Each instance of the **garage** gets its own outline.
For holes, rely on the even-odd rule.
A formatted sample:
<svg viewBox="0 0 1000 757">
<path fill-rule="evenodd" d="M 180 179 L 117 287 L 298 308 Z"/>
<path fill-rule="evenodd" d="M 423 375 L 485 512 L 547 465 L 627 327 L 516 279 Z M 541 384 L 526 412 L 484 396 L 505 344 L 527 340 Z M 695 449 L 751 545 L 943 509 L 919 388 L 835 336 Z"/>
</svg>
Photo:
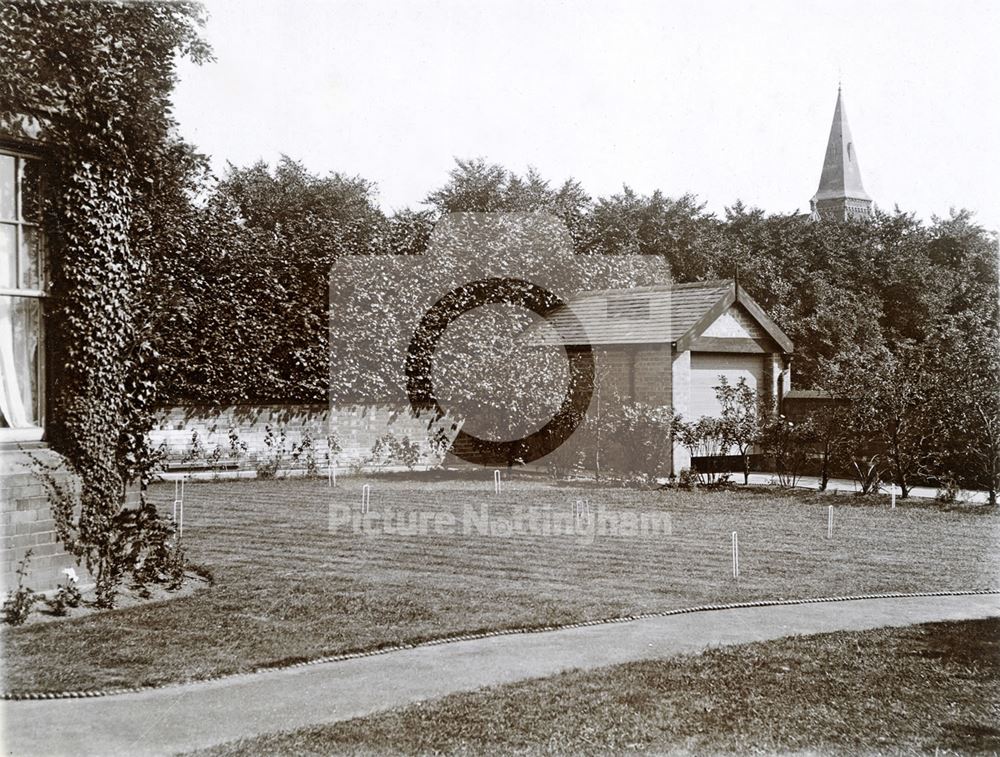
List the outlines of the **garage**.
<svg viewBox="0 0 1000 757">
<path fill-rule="evenodd" d="M 764 385 L 764 355 L 756 354 L 701 352 L 693 352 L 691 356 L 691 392 L 689 409 L 687 415 L 691 420 L 704 416 L 718 417 L 722 410 L 714 392 L 719 383 L 719 376 L 724 376 L 730 384 L 735 384 L 743 377 L 755 392 Z"/>
</svg>

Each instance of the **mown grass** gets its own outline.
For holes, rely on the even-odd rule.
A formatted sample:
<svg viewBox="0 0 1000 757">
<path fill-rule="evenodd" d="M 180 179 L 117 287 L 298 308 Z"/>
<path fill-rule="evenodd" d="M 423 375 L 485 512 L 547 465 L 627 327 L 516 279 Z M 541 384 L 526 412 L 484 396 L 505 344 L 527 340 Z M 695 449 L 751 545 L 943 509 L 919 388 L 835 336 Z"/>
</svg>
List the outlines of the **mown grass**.
<svg viewBox="0 0 1000 757">
<path fill-rule="evenodd" d="M 6 690 L 72 690 L 185 681 L 314 657 L 490 629 L 549 625 L 717 602 L 904 591 L 988 588 L 1000 585 L 996 559 L 1000 517 L 984 507 L 956 509 L 858 504 L 854 497 L 748 491 L 683 492 L 594 489 L 521 479 L 497 498 L 488 474 L 480 481 L 429 478 L 343 479 L 335 491 L 319 480 L 232 481 L 187 485 L 184 538 L 190 560 L 212 571 L 214 585 L 190 596 L 67 620 L 3 630 Z M 492 515 L 511 515 L 515 506 L 542 506 L 570 512 L 579 497 L 617 511 L 665 511 L 671 515 L 672 535 L 660 538 L 598 537 L 589 545 L 569 537 L 515 535 L 507 538 L 485 535 L 359 536 L 344 528 L 333 534 L 327 528 L 330 503 L 358 507 L 362 483 L 372 484 L 372 510 L 449 512 L 461 519 L 462 507 L 489 503 Z M 730 532 L 739 531 L 742 575 L 737 583 L 730 576 Z M 153 498 L 169 511 L 174 486 L 154 487 Z M 834 538 L 826 539 L 827 504 L 835 504 Z"/>
<path fill-rule="evenodd" d="M 233 742 L 197 753 L 203 757 L 235 755 L 426 754 L 602 754 L 634 751 L 691 754 L 804 752 L 826 754 L 996 753 L 1000 748 L 1000 620 L 992 619 L 791 638 L 707 651 L 701 655 L 635 663 L 588 672 L 575 672 L 462 694 L 346 722 Z"/>
</svg>

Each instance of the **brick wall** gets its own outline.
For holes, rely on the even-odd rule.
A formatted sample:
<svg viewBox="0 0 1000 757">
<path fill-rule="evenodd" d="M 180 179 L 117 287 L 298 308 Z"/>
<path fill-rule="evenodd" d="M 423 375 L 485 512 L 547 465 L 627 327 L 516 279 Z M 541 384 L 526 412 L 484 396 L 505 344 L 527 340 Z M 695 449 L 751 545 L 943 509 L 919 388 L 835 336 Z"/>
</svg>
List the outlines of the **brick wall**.
<svg viewBox="0 0 1000 757">
<path fill-rule="evenodd" d="M 690 415 L 691 401 L 691 363 L 692 353 L 688 351 L 672 354 L 671 363 L 673 410 L 686 418 Z M 672 469 L 675 474 L 679 474 L 681 470 L 691 466 L 691 458 L 687 449 L 683 445 L 677 444 L 673 450 Z"/>
<path fill-rule="evenodd" d="M 669 345 L 642 345 L 637 350 L 636 354 L 634 387 L 636 400 L 655 406 L 672 405 L 672 368 L 671 351 Z"/>
<path fill-rule="evenodd" d="M 606 396 L 618 396 L 624 399 L 658 406 L 671 404 L 671 357 L 669 345 L 638 344 L 634 345 L 601 346 L 594 349 L 599 386 Z"/>
<path fill-rule="evenodd" d="M 325 472 L 330 461 L 329 440 L 332 434 L 342 449 L 334 458 L 340 472 L 352 464 L 364 464 L 377 439 L 388 434 L 420 444 L 419 468 L 440 464 L 441 456 L 434 453 L 430 443 L 433 431 L 428 429 L 426 419 L 414 417 L 410 409 L 384 406 L 356 406 L 333 408 L 318 404 L 304 405 L 214 406 L 189 406 L 169 408 L 162 411 L 151 434 L 152 446 L 165 448 L 169 470 L 214 470 L 255 471 L 263 464 L 280 457 L 279 471 L 307 471 L 310 461 Z M 450 421 L 444 419 L 435 425 L 453 437 L 455 432 Z"/>
<path fill-rule="evenodd" d="M 76 566 L 76 560 L 65 551 L 56 538 L 54 521 L 42 481 L 33 472 L 33 463 L 28 453 L 18 450 L 0 450 L 0 578 L 0 590 L 4 594 L 17 583 L 16 571 L 28 550 L 32 550 L 28 575 L 24 584 L 37 591 L 45 591 L 53 588 L 63 580 L 62 570 L 74 566 L 86 582 L 85 571 Z M 62 464 L 62 458 L 43 446 L 29 451 L 31 455 L 42 461 L 45 465 L 60 466 L 52 475 L 73 487 L 74 480 Z"/>
</svg>

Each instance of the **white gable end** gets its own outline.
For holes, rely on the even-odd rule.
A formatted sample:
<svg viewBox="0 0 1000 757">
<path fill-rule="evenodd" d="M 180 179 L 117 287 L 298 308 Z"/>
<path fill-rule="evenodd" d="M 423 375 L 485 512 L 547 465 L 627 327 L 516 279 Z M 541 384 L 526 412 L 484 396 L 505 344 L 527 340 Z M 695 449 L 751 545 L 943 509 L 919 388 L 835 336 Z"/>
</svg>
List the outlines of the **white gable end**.
<svg viewBox="0 0 1000 757">
<path fill-rule="evenodd" d="M 767 334 L 757 321 L 742 307 L 734 304 L 718 317 L 701 335 L 705 337 L 738 338 L 765 338 Z"/>
</svg>

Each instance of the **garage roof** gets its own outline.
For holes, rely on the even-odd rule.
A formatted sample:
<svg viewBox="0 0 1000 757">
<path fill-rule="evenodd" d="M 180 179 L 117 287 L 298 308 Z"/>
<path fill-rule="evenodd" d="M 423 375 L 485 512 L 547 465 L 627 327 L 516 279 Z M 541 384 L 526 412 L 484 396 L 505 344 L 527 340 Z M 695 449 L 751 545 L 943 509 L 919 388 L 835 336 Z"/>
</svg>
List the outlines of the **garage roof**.
<svg viewBox="0 0 1000 757">
<path fill-rule="evenodd" d="M 548 321 L 559 333 L 558 341 L 569 346 L 586 344 L 671 343 L 679 352 L 689 349 L 692 341 L 697 338 L 733 304 L 739 303 L 785 353 L 793 350 L 792 342 L 736 282 L 728 279 L 693 283 L 619 289 L 584 291 L 573 297 L 567 305 L 559 306 L 549 314 Z M 550 338 L 542 341 L 556 341 L 555 335 L 550 331 Z"/>
</svg>

